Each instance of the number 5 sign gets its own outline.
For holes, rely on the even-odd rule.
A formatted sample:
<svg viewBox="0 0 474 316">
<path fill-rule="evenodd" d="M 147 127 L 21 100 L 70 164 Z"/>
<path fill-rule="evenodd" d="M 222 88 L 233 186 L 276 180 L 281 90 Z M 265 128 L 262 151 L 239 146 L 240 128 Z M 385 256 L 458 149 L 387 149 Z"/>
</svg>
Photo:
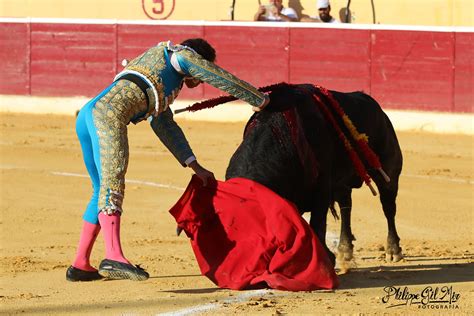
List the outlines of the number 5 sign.
<svg viewBox="0 0 474 316">
<path fill-rule="evenodd" d="M 167 19 L 172 13 L 174 9 L 175 4 L 175 0 L 142 0 L 142 7 L 145 14 L 151 19 L 156 20 L 160 20 Z"/>
</svg>

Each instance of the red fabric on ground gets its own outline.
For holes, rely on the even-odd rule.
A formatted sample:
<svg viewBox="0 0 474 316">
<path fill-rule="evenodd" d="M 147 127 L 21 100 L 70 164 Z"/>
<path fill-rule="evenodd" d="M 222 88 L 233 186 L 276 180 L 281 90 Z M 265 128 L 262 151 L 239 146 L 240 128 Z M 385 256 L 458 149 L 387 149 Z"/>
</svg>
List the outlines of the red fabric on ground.
<svg viewBox="0 0 474 316">
<path fill-rule="evenodd" d="M 199 179 L 194 175 L 185 192 L 170 212 L 191 240 L 191 244 L 202 273 L 220 287 L 238 290 L 266 286 L 276 289 L 294 291 L 303 291 L 335 288 L 338 284 L 337 276 L 323 247 L 308 224 L 300 215 L 295 206 L 264 186 L 247 179 L 237 178 L 203 187 Z"/>
</svg>

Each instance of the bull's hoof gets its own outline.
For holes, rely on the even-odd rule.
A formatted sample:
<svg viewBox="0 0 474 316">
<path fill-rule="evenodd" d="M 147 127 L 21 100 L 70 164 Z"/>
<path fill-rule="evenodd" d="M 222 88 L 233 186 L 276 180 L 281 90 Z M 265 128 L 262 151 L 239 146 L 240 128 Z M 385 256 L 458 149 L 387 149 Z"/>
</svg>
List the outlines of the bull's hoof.
<svg viewBox="0 0 474 316">
<path fill-rule="evenodd" d="M 338 247 L 338 260 L 351 261 L 353 258 L 353 245 L 341 245 L 341 243 Z"/>
<path fill-rule="evenodd" d="M 346 253 L 338 251 L 337 261 L 337 265 L 338 269 L 339 269 L 338 274 L 344 274 L 348 273 L 353 269 L 357 267 L 357 266 L 352 255 L 352 250 L 350 253 Z"/>
<path fill-rule="evenodd" d="M 386 253 L 386 261 L 389 262 L 394 262 L 392 263 L 398 262 L 403 259 L 403 254 L 401 253 L 396 254 Z"/>
<path fill-rule="evenodd" d="M 402 250 L 401 248 L 397 246 L 396 249 L 387 249 L 386 256 L 386 261 L 389 262 L 398 262 L 404 258 L 403 253 L 402 255 Z"/>
<path fill-rule="evenodd" d="M 401 261 L 404 257 L 402 253 L 401 252 L 397 254 L 394 254 L 392 258 L 392 262 L 397 262 Z"/>
<path fill-rule="evenodd" d="M 339 274 L 344 274 L 349 273 L 351 269 L 356 267 L 356 266 L 353 255 L 353 245 L 351 244 L 339 244 L 338 249 L 337 255 L 337 259 L 339 270 Z"/>
<path fill-rule="evenodd" d="M 351 261 L 353 258 L 353 253 L 351 252 L 346 252 L 338 251 L 337 257 L 338 261 L 342 261 L 340 260 L 347 261 Z"/>
</svg>

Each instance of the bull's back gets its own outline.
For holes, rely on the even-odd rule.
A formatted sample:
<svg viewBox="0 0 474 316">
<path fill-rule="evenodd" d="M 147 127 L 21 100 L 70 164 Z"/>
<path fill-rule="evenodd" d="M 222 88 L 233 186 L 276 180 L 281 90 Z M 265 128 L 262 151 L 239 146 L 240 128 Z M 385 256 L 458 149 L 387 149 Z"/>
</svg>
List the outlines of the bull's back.
<svg viewBox="0 0 474 316">
<path fill-rule="evenodd" d="M 244 139 L 233 155 L 228 166 L 226 173 L 226 179 L 240 177 L 250 179 L 266 186 L 284 198 L 297 202 L 298 198 L 298 193 L 295 189 L 302 181 L 301 177 L 303 173 L 285 120 L 281 112 L 262 112 L 251 118 L 248 124 Z"/>
</svg>

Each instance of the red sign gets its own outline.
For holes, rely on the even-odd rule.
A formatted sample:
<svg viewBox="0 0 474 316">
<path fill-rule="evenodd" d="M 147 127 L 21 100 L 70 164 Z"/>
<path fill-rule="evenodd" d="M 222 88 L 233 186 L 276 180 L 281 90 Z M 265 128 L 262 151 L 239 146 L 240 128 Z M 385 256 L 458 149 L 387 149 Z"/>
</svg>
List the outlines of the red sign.
<svg viewBox="0 0 474 316">
<path fill-rule="evenodd" d="M 156 20 L 160 20 L 167 19 L 171 15 L 174 10 L 175 4 L 175 0 L 142 0 L 142 7 L 145 14 L 151 19 Z"/>
</svg>

